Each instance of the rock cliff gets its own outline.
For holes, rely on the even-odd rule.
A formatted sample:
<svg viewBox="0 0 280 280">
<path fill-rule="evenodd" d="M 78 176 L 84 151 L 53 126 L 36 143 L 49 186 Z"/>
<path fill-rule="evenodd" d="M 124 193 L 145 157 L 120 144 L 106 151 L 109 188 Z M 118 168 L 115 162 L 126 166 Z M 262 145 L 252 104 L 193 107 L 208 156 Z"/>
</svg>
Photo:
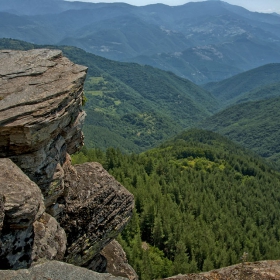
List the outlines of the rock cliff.
<svg viewBox="0 0 280 280">
<path fill-rule="evenodd" d="M 83 144 L 82 126 L 85 114 L 82 109 L 83 95 L 83 85 L 86 75 L 87 68 L 73 63 L 63 56 L 60 50 L 39 49 L 28 51 L 14 51 L 8 50 L 0 51 L 0 269 L 25 269 L 48 260 L 64 261 L 78 266 L 95 267 L 100 251 L 116 237 L 131 217 L 134 204 L 133 196 L 97 163 L 88 163 L 72 167 L 70 155 L 78 150 Z M 3 279 L 16 279 L 12 271 Z M 38 273 L 33 268 L 28 273 L 32 275 Z M 55 263 L 56 270 L 59 265 Z"/>
</svg>

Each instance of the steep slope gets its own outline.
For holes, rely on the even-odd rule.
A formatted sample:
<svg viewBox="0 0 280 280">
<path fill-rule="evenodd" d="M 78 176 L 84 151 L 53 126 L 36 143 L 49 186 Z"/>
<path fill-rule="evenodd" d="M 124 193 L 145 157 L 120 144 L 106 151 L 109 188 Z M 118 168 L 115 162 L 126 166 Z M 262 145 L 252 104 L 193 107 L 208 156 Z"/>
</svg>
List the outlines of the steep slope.
<svg viewBox="0 0 280 280">
<path fill-rule="evenodd" d="M 247 148 L 252 150 L 263 157 L 273 162 L 279 170 L 280 164 L 280 153 L 279 149 L 280 143 L 279 141 L 280 137 L 279 125 L 280 119 L 280 113 L 279 109 L 280 103 L 280 97 L 276 98 L 271 98 L 267 100 L 252 102 L 232 106 L 217 114 L 207 119 L 201 126 L 206 129 L 217 132 L 223 135 Z"/>
<path fill-rule="evenodd" d="M 108 149 L 106 155 L 97 150 L 86 150 L 72 157 L 74 161 L 85 161 L 98 160 L 102 162 L 106 168 L 134 194 L 137 214 L 135 214 L 130 224 L 123 233 L 121 242 L 126 250 L 129 261 L 137 271 L 141 279 L 159 279 L 173 275 L 209 270 L 240 262 L 240 258 L 244 252 L 248 253 L 245 261 L 253 261 L 265 259 L 280 259 L 279 234 L 280 219 L 277 213 L 280 206 L 280 195 L 279 174 L 272 170 L 261 159 L 225 138 L 213 132 L 197 130 L 189 130 L 166 142 L 160 146 L 139 155 L 124 155 L 113 149 Z"/>
<path fill-rule="evenodd" d="M 166 72 L 149 66 L 141 66 L 137 64 L 116 62 L 86 52 L 80 49 L 72 47 L 65 47 L 47 46 L 53 48 L 60 48 L 66 56 L 76 63 L 88 66 L 88 73 L 85 85 L 85 90 L 87 101 L 85 105 L 85 110 L 88 116 L 85 123 L 84 130 L 87 146 L 105 148 L 112 146 L 127 152 L 136 151 L 142 151 L 159 143 L 166 139 L 191 126 L 195 123 L 211 115 L 217 108 L 217 102 L 211 94 L 189 81 L 179 77 L 170 72 Z M 0 43 L 1 48 L 38 48 L 38 46 L 14 40 L 2 39 Z"/>
<path fill-rule="evenodd" d="M 259 99 L 265 99 L 275 95 L 277 95 L 277 83 L 280 83 L 280 63 L 275 63 L 273 64 L 268 64 L 234 76 L 228 79 L 215 83 L 210 83 L 203 86 L 206 90 L 211 92 L 218 100 L 227 105 L 236 103 L 241 102 Z"/>
<path fill-rule="evenodd" d="M 85 126 L 84 132 L 88 139 L 87 143 L 91 146 L 102 147 L 118 147 L 126 151 L 142 151 L 153 146 L 162 141 L 212 114 L 217 108 L 217 102 L 209 93 L 187 80 L 178 77 L 170 72 L 166 72 L 149 66 L 141 66 L 137 64 L 121 63 L 105 59 L 85 52 L 80 50 L 67 47 L 62 48 L 65 54 L 78 63 L 82 63 L 89 67 L 88 76 L 85 86 L 87 101 L 85 107 L 88 117 Z M 99 137 L 92 137 L 98 133 Z M 98 66 L 98 72 L 95 71 Z"/>
</svg>

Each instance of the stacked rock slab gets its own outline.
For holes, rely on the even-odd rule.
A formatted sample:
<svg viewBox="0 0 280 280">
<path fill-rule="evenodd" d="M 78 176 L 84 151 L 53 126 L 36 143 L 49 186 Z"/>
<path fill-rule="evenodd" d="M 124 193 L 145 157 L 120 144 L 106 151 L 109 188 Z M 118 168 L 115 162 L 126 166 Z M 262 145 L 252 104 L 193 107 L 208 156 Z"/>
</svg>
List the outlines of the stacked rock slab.
<svg viewBox="0 0 280 280">
<path fill-rule="evenodd" d="M 11 166 L 13 161 L 24 173 L 29 177 L 24 186 L 20 184 L 22 178 L 5 185 L 5 174 L 0 173 L 3 177 L 3 182 L 0 186 L 0 233 L 1 237 L 0 252 L 0 263 L 7 263 L 0 268 L 24 268 L 44 260 L 63 260 L 75 265 L 84 266 L 92 265 L 93 260 L 98 256 L 103 247 L 113 240 L 131 217 L 134 204 L 133 196 L 97 163 L 89 163 L 72 167 L 69 154 L 76 152 L 83 144 L 82 126 L 85 114 L 82 109 L 83 85 L 86 75 L 87 68 L 74 64 L 62 55 L 61 51 L 57 50 L 38 49 L 27 51 L 14 51 L 8 50 L 0 51 L 0 156 L 1 160 L 8 161 Z M 29 189 L 35 188 L 38 184 L 36 200 L 38 204 L 33 205 L 31 211 L 25 201 L 33 201 Z M 14 198 L 20 206 L 16 206 L 10 211 L 10 205 L 7 199 L 7 188 L 14 194 Z M 7 234 L 12 235 L 21 247 L 17 249 L 9 240 Z M 15 231 L 26 231 L 29 237 L 24 239 L 22 233 L 16 235 Z M 10 249 L 11 255 L 18 255 L 24 262 L 16 260 L 7 253 Z M 13 223 L 10 218 L 10 212 L 18 219 Z M 26 217 L 28 211 L 33 213 Z M 23 224 L 20 228 L 13 226 Z M 9 258 L 13 260 L 7 264 Z M 63 237 L 66 233 L 67 239 Z"/>
<path fill-rule="evenodd" d="M 61 51 L 55 50 L 38 49 L 25 52 L 15 51 L 0 51 L 0 157 L 9 157 L 28 175 L 31 180 L 38 184 L 44 196 L 46 208 L 56 203 L 58 197 L 64 193 L 64 185 L 63 181 L 64 173 L 62 167 L 66 158 L 66 153 L 74 153 L 83 143 L 83 138 L 81 128 L 85 115 L 81 108 L 84 81 L 86 76 L 86 67 L 74 64 L 62 55 Z"/>
</svg>

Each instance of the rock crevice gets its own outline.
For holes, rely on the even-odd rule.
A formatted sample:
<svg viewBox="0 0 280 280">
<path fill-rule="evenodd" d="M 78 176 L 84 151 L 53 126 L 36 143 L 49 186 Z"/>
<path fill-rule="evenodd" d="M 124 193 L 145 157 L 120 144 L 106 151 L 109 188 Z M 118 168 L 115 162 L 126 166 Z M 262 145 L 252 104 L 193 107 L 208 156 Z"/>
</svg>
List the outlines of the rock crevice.
<svg viewBox="0 0 280 280">
<path fill-rule="evenodd" d="M 35 266 L 47 260 L 63 261 L 80 266 L 97 267 L 100 260 L 100 251 L 116 237 L 131 217 L 134 204 L 133 196 L 97 163 L 88 163 L 72 167 L 70 155 L 78 150 L 83 144 L 82 126 L 86 113 L 82 110 L 83 88 L 87 68 L 73 63 L 63 56 L 60 50 L 37 49 L 29 51 L 14 51 L 8 50 L 0 51 L 0 265 L 0 269 L 24 269 Z M 14 279 L 14 273 L 4 274 L 0 270 L 0 275 L 6 275 L 3 279 Z M 53 263 L 53 269 L 57 269 L 60 263 Z M 37 273 L 34 269 L 27 273 Z"/>
</svg>

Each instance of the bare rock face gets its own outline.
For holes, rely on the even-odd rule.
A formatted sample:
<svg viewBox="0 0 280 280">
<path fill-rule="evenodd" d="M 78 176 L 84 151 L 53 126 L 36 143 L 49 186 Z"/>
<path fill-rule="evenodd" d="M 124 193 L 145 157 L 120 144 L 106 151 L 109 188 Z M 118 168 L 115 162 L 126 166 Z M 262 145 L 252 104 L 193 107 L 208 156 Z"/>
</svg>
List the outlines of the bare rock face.
<svg viewBox="0 0 280 280">
<path fill-rule="evenodd" d="M 79 165 L 75 165 L 75 170 L 69 170 L 66 175 L 65 182 L 68 192 L 66 196 L 66 207 L 62 217 L 58 219 L 61 225 L 65 230 L 68 240 L 68 244 L 66 252 L 65 260 L 70 263 L 81 266 L 86 266 L 102 249 L 106 245 L 113 239 L 114 239 L 123 228 L 131 217 L 134 204 L 133 196 L 119 183 L 98 163 L 87 163 Z"/>
<path fill-rule="evenodd" d="M 100 268 L 105 265 L 104 258 L 99 253 L 108 243 L 114 239 L 130 219 L 134 205 L 133 196 L 97 163 L 88 163 L 72 167 L 70 155 L 78 150 L 83 144 L 82 126 L 85 116 L 82 109 L 83 89 L 87 68 L 74 64 L 62 55 L 61 51 L 57 50 L 38 49 L 29 51 L 14 51 L 8 50 L 0 51 L 0 159 L 0 219 L 0 269 L 18 269 L 32 267 L 26 272 L 10 272 L 4 277 L 0 272 L 0 279 L 34 279 L 53 279 L 48 276 L 37 278 L 37 264 L 45 260 L 62 260 L 80 266 L 90 266 L 94 263 L 100 263 Z M 46 265 L 58 270 L 58 264 L 53 262 Z M 74 278 L 66 278 L 58 277 L 54 279 L 82 279 L 78 276 Z M 38 275 L 45 275 L 41 269 Z M 27 275 L 32 278 L 19 278 Z M 66 270 L 67 264 L 60 268 Z"/>
<path fill-rule="evenodd" d="M 32 279 L 41 280 L 78 280 L 76 279 L 83 280 L 124 280 L 127 278 L 120 277 L 116 277 L 106 273 L 105 274 L 101 274 L 92 271 L 85 268 L 77 267 L 73 265 L 56 261 L 51 261 L 41 264 L 37 265 L 29 269 L 24 269 L 9 271 L 0 271 L 0 280 L 28 280 Z"/>
<path fill-rule="evenodd" d="M 34 241 L 31 259 L 33 262 L 37 262 L 42 259 L 53 260 L 63 260 L 66 247 L 67 240 L 65 232 L 63 228 L 61 228 L 57 221 L 53 217 L 46 213 L 44 213 L 38 220 L 34 222 L 33 226 L 34 230 Z"/>
<path fill-rule="evenodd" d="M 64 231 L 54 218 L 48 217 L 48 214 L 44 213 L 45 209 L 42 194 L 38 186 L 27 177 L 10 159 L 2 158 L 0 161 L 0 222 L 1 226 L 0 237 L 0 269 L 15 269 L 24 268 L 41 259 L 55 259 L 62 260 L 66 248 L 66 236 Z M 42 230 L 39 229 L 39 225 L 43 223 Z M 46 239 L 41 237 L 47 236 Z"/>
<path fill-rule="evenodd" d="M 107 261 L 107 264 L 106 271 L 111 274 L 115 276 L 120 276 L 128 278 L 130 280 L 135 280 L 139 279 L 135 271 L 128 263 L 128 261 L 125 253 L 120 244 L 115 240 L 111 241 L 107 246 L 105 246 L 101 252 L 101 255 L 105 257 Z"/>
<path fill-rule="evenodd" d="M 278 260 L 276 261 L 271 261 L 247 262 L 219 269 L 201 273 L 197 274 L 179 275 L 167 278 L 165 279 L 172 280 L 238 280 L 242 279 L 255 280 L 280 280 L 280 261 Z"/>
<path fill-rule="evenodd" d="M 3 230 L 10 229 L 8 230 L 25 229 L 28 227 L 37 219 L 42 215 L 45 209 L 41 192 L 37 185 L 28 178 L 11 160 L 4 158 L 0 159 L 0 191 L 1 195 L 4 199 L 4 221 Z"/>
<path fill-rule="evenodd" d="M 84 143 L 81 128 L 85 115 L 81 108 L 83 92 L 83 85 L 87 68 L 74 64 L 62 55 L 61 51 L 57 50 L 38 49 L 29 51 L 14 51 L 8 50 L 0 51 L 0 157 L 9 157 L 41 188 L 47 207 L 53 204 L 64 191 L 63 174 L 62 166 L 65 162 L 66 154 L 75 152 Z"/>
</svg>

